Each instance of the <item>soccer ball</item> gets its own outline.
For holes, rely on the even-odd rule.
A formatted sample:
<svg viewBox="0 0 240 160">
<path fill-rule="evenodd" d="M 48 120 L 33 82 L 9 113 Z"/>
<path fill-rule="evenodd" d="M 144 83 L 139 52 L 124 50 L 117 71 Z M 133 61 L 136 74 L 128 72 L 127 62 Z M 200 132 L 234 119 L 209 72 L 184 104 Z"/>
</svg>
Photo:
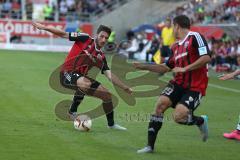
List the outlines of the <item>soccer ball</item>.
<svg viewBox="0 0 240 160">
<path fill-rule="evenodd" d="M 92 123 L 91 119 L 87 116 L 85 115 L 79 115 L 74 121 L 74 128 L 80 131 L 89 131 L 91 129 Z"/>
</svg>

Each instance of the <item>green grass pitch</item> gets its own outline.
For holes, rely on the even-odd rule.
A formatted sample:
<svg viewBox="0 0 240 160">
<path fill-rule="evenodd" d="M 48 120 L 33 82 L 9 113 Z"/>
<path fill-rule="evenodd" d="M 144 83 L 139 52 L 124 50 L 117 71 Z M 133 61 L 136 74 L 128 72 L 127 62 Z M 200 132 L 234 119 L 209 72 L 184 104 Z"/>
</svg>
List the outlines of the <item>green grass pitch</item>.
<svg viewBox="0 0 240 160">
<path fill-rule="evenodd" d="M 48 81 L 50 74 L 56 67 L 62 63 L 66 54 L 35 52 L 13 51 L 5 51 L 1 50 L 0 53 L 0 153 L 0 160 L 40 160 L 44 159 L 53 160 L 77 160 L 82 159 L 93 160 L 100 159 L 104 160 L 109 159 L 119 160 L 126 159 L 138 160 L 142 159 L 146 160 L 150 159 L 175 160 L 236 160 L 240 159 L 239 149 L 240 142 L 232 140 L 227 140 L 222 137 L 223 132 L 235 129 L 240 111 L 240 85 L 239 81 L 232 81 L 220 82 L 213 73 L 209 82 L 216 86 L 209 86 L 207 93 L 196 113 L 199 114 L 207 114 L 209 117 L 209 130 L 210 134 L 209 141 L 204 143 L 200 140 L 200 136 L 198 130 L 195 126 L 191 127 L 176 124 L 169 118 L 164 124 L 158 136 L 156 145 L 155 154 L 137 155 L 136 150 L 142 147 L 146 144 L 147 125 L 147 115 L 153 111 L 157 97 L 137 99 L 137 103 L 135 107 L 130 107 L 122 101 L 115 112 L 116 122 L 128 128 L 126 132 L 110 130 L 106 127 L 106 121 L 104 116 L 94 120 L 92 130 L 87 133 L 82 133 L 74 130 L 72 122 L 67 122 L 60 120 L 55 116 L 54 109 L 55 105 L 60 101 L 64 99 L 71 99 L 71 96 L 58 93 L 50 88 Z M 101 101 L 91 98 L 86 98 L 83 104 L 84 108 L 80 106 L 80 111 L 85 111 L 97 105 Z M 99 76 L 98 79 L 112 92 L 117 95 L 112 85 L 108 82 L 104 76 Z M 172 108 L 166 112 L 165 117 L 171 117 Z M 226 90 L 230 88 L 235 90 Z M 140 114 L 140 118 L 136 117 Z M 223 88 L 215 87 L 219 86 Z"/>
</svg>

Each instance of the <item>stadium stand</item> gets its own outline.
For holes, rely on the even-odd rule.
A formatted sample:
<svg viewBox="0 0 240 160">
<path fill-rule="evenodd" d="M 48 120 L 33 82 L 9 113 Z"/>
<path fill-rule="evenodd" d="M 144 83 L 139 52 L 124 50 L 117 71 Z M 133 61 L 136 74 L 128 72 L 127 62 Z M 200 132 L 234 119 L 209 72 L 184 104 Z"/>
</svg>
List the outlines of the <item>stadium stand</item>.
<svg viewBox="0 0 240 160">
<path fill-rule="evenodd" d="M 12 0 L 14 1 L 6 0 L 4 1 L 2 0 L 2 2 L 0 2 L 0 17 L 3 18 L 17 19 L 21 19 L 22 18 L 21 11 L 21 1 L 19 0 Z"/>
<path fill-rule="evenodd" d="M 93 17 L 98 16 L 96 17 L 102 16 L 127 2 L 127 0 L 36 0 L 38 1 L 30 0 L 23 0 L 25 1 L 17 0 L 9 1 L 11 0 L 1 0 L 0 5 L 0 12 L 1 18 L 20 19 L 25 19 L 32 20 L 34 12 L 38 12 L 35 14 L 40 15 L 34 19 L 41 19 L 43 16 L 43 20 L 50 21 L 74 21 L 79 20 L 85 22 L 90 22 Z M 20 11 L 23 10 L 23 12 Z"/>
<path fill-rule="evenodd" d="M 240 12 L 240 1 L 238 0 L 229 0 L 224 3 L 219 5 L 215 7 L 210 10 L 211 9 L 206 7 L 208 6 L 212 6 L 214 3 L 214 1 L 209 1 L 205 0 L 198 2 L 194 0 L 191 0 L 189 3 L 183 6 L 176 9 L 176 14 L 183 14 L 187 15 L 191 17 L 193 23 L 209 24 L 212 23 L 224 23 L 235 22 L 239 22 Z"/>
<path fill-rule="evenodd" d="M 80 18 L 83 21 L 91 21 L 92 18 L 96 16 L 98 17 L 103 15 L 113 10 L 120 5 L 121 5 L 127 2 L 126 0 L 82 0 L 78 1 L 70 0 L 59 0 L 61 1 L 57 3 L 60 7 L 60 12 L 59 19 L 60 21 L 64 20 L 73 21 Z"/>
</svg>

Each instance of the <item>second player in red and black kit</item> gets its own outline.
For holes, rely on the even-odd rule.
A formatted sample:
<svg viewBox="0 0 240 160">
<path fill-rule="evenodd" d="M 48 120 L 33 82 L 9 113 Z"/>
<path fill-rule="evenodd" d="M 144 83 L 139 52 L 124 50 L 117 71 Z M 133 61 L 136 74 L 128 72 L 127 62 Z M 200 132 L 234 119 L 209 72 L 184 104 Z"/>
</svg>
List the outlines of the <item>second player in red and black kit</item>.
<svg viewBox="0 0 240 160">
<path fill-rule="evenodd" d="M 144 153 L 153 152 L 156 139 L 158 132 L 162 126 L 163 120 L 163 114 L 169 107 L 173 107 L 174 109 L 173 117 L 175 122 L 186 125 L 197 125 L 201 132 L 203 141 L 207 140 L 208 136 L 207 115 L 195 116 L 193 113 L 195 109 L 199 106 L 201 98 L 206 95 L 206 89 L 208 85 L 208 74 L 207 63 L 210 62 L 210 58 L 208 46 L 206 41 L 204 37 L 199 33 L 190 31 L 190 21 L 188 17 L 182 15 L 174 18 L 173 22 L 174 26 L 174 36 L 179 40 L 171 48 L 172 53 L 168 60 L 166 64 L 156 65 L 146 65 L 138 63 L 134 63 L 134 66 L 138 69 L 147 70 L 155 72 L 162 73 L 173 71 L 175 74 L 174 78 L 173 78 L 162 92 L 157 102 L 155 111 L 153 115 L 151 116 L 148 128 L 148 142 L 147 146 L 142 149 L 138 150 L 138 153 Z"/>
<path fill-rule="evenodd" d="M 97 81 L 87 76 L 88 72 L 91 68 L 95 67 L 99 68 L 104 75 L 115 85 L 119 86 L 121 88 L 130 95 L 133 90 L 123 83 L 116 75 L 112 73 L 107 64 L 105 56 L 101 49 L 107 41 L 111 33 L 111 30 L 108 26 L 100 25 L 97 31 L 97 35 L 95 37 L 91 37 L 87 34 L 78 32 L 72 32 L 68 33 L 64 31 L 51 27 L 45 26 L 39 23 L 33 23 L 33 26 L 41 30 L 45 30 L 61 37 L 69 39 L 71 41 L 75 41 L 73 45 L 71 50 L 66 58 L 64 63 L 62 66 L 60 74 L 60 80 L 62 85 L 67 88 L 73 89 L 76 91 L 71 105 L 69 110 L 69 114 L 72 119 L 76 118 L 77 114 L 77 109 L 79 105 L 84 98 L 85 95 L 92 96 L 98 98 L 102 100 L 102 106 L 107 118 L 109 128 L 123 130 L 127 129 L 115 123 L 114 120 L 113 105 L 111 93 L 102 85 Z"/>
<path fill-rule="evenodd" d="M 67 57 L 66 58 L 64 63 L 62 67 L 62 71 L 65 72 L 75 72 L 83 75 L 87 75 L 89 70 L 93 67 L 95 67 L 99 68 L 102 72 L 102 73 L 107 70 L 109 70 L 106 59 L 104 54 L 101 50 L 97 48 L 96 41 L 95 39 L 91 37 L 87 34 L 83 33 L 82 33 L 73 32 L 69 33 L 69 40 L 71 41 L 75 41 L 75 42 Z"/>
</svg>

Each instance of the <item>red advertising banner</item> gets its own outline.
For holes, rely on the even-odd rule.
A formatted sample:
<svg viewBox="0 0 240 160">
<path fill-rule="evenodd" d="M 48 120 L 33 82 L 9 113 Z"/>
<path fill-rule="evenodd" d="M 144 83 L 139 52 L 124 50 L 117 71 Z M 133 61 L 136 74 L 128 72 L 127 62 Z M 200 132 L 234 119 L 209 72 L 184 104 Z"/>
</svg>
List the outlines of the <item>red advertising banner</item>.
<svg viewBox="0 0 240 160">
<path fill-rule="evenodd" d="M 203 36 L 204 34 L 204 37 L 209 39 L 211 38 L 220 39 L 224 33 L 224 30 L 219 27 L 211 26 L 193 26 L 192 25 L 191 30 L 194 31 L 201 33 Z"/>
<path fill-rule="evenodd" d="M 0 20 L 0 32 L 6 32 L 4 33 L 10 32 L 12 36 L 13 35 L 29 36 L 44 37 L 48 37 L 52 35 L 52 34 L 48 32 L 43 30 L 39 30 L 33 27 L 31 21 L 27 21 L 9 20 Z M 43 24 L 49 26 L 55 27 L 62 30 L 65 30 L 66 23 L 62 22 L 40 22 Z"/>
<path fill-rule="evenodd" d="M 0 32 L 4 33 L 8 33 L 8 32 L 12 35 L 28 36 L 37 37 L 48 37 L 53 36 L 52 34 L 48 32 L 43 30 L 39 30 L 32 26 L 32 21 L 28 21 L 12 20 L 1 20 L 0 18 Z M 47 26 L 49 26 L 57 28 L 61 30 L 66 30 L 66 22 L 39 22 Z M 87 33 L 90 35 L 92 35 L 93 29 L 93 25 L 90 23 L 84 23 L 79 26 L 81 32 Z"/>
</svg>

